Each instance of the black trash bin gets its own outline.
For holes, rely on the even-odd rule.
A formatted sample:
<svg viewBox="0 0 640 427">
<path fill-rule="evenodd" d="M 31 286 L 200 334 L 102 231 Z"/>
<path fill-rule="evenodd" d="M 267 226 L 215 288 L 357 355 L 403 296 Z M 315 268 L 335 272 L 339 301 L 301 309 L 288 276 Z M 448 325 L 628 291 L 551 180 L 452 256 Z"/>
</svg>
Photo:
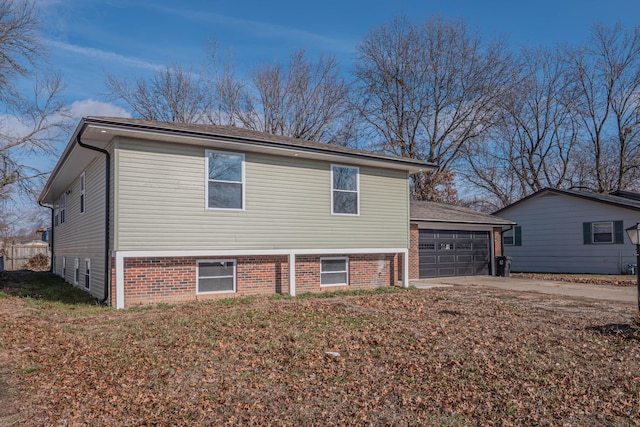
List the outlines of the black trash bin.
<svg viewBox="0 0 640 427">
<path fill-rule="evenodd" d="M 511 263 L 512 258 L 508 256 L 498 256 L 497 258 L 496 256 L 497 266 L 497 272 L 498 276 L 506 277 L 510 277 Z"/>
</svg>

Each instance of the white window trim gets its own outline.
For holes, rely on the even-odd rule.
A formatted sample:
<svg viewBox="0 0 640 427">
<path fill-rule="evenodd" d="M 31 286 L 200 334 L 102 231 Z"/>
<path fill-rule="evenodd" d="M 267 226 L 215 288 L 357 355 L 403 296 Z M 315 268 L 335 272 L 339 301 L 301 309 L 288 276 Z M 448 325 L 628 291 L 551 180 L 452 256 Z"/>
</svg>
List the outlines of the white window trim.
<svg viewBox="0 0 640 427">
<path fill-rule="evenodd" d="M 65 192 L 61 197 L 60 210 L 60 224 L 62 224 L 66 222 L 66 201 L 67 197 Z"/>
<path fill-rule="evenodd" d="M 62 258 L 62 268 L 61 277 L 66 280 L 66 258 L 64 255 Z"/>
<path fill-rule="evenodd" d="M 320 287 L 346 286 L 350 285 L 349 284 L 349 257 L 321 257 L 320 260 Z M 323 275 L 322 266 L 322 262 L 326 260 L 326 261 L 335 260 L 341 260 L 345 261 L 345 265 L 346 269 L 344 272 L 346 273 L 346 282 L 344 283 L 326 284 L 322 284 L 322 273 Z M 331 272 L 325 272 L 328 273 L 336 273 L 339 271 L 333 271 Z"/>
<path fill-rule="evenodd" d="M 236 293 L 237 289 L 237 263 L 235 259 L 204 259 L 196 261 L 196 295 L 219 294 L 227 294 Z M 228 276 L 205 276 L 201 277 L 199 274 L 199 268 L 201 263 L 217 263 L 215 262 L 226 263 L 233 263 L 233 290 L 201 292 L 199 290 L 199 282 L 200 278 L 207 278 L 230 277 Z"/>
<path fill-rule="evenodd" d="M 331 174 L 330 183 L 331 215 L 344 216 L 360 216 L 360 168 L 355 166 L 346 165 L 340 164 L 331 164 L 330 167 Z M 350 213 L 340 213 L 334 212 L 334 207 L 333 203 L 334 199 L 334 191 L 351 192 L 354 191 L 342 190 L 335 190 L 333 187 L 334 180 L 333 177 L 333 171 L 334 167 L 340 167 L 344 168 L 355 169 L 357 174 L 356 177 L 356 184 L 357 188 L 355 192 L 357 197 L 357 213 L 354 214 Z"/>
<path fill-rule="evenodd" d="M 84 171 L 80 176 L 80 212 L 81 214 L 85 213 L 86 209 L 86 176 Z"/>
<path fill-rule="evenodd" d="M 595 222 L 591 222 L 591 240 L 592 244 L 598 245 L 603 244 L 607 245 L 616 243 L 615 242 L 615 231 L 614 222 L 612 221 L 599 221 Z M 610 226 L 611 232 L 610 231 L 611 240 L 606 242 L 596 242 L 595 239 L 595 229 L 596 225 L 601 225 L 603 224 L 607 224 Z"/>
<path fill-rule="evenodd" d="M 245 157 L 244 153 L 235 152 L 218 150 L 205 150 L 205 199 L 204 201 L 206 210 L 225 211 L 233 211 L 238 212 L 246 210 L 245 191 L 246 187 L 245 170 Z M 209 153 L 220 153 L 224 154 L 237 155 L 242 157 L 241 174 L 242 175 L 241 182 L 235 181 L 209 180 Z M 221 208 L 209 207 L 208 185 L 209 181 L 235 183 L 240 183 L 242 186 L 242 208 Z"/>
<path fill-rule="evenodd" d="M 502 235 L 502 244 L 505 246 L 515 246 L 515 230 L 516 229 L 512 228 L 510 229 L 505 231 Z M 511 238 L 511 243 L 506 243 L 505 240 L 506 236 Z M 508 236 L 507 233 L 511 233 Z"/>
<path fill-rule="evenodd" d="M 54 222 L 53 226 L 57 228 L 60 224 L 59 219 L 59 203 L 54 203 Z"/>
<path fill-rule="evenodd" d="M 91 270 L 91 261 L 89 258 L 85 258 L 85 262 L 84 275 L 85 278 L 84 283 L 84 288 L 87 290 L 91 290 L 91 283 L 92 279 Z M 89 282 L 88 285 L 90 286 L 87 286 L 87 269 L 88 271 Z"/>
<path fill-rule="evenodd" d="M 79 259 L 77 258 L 75 258 L 74 263 L 74 272 L 73 281 L 74 285 L 78 285 L 79 283 Z"/>
</svg>

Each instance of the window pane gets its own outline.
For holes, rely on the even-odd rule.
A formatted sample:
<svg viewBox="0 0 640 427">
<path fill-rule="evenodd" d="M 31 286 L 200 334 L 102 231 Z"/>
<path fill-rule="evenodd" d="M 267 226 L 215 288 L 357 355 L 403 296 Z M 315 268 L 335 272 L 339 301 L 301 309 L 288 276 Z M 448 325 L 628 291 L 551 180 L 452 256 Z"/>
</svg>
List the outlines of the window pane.
<svg viewBox="0 0 640 427">
<path fill-rule="evenodd" d="M 210 152 L 208 153 L 209 163 L 209 179 L 215 180 L 228 181 L 242 182 L 242 155 Z"/>
<path fill-rule="evenodd" d="M 198 284 L 198 292 L 202 293 L 205 292 L 233 291 L 233 277 L 223 277 L 221 278 L 213 278 L 199 279 Z"/>
<path fill-rule="evenodd" d="M 198 273 L 199 277 L 208 277 L 229 276 L 233 276 L 234 272 L 234 263 L 230 262 L 215 262 L 211 263 L 199 263 L 199 271 Z"/>
<path fill-rule="evenodd" d="M 337 259 L 333 260 L 321 260 L 321 272 L 342 272 L 346 271 L 346 267 L 347 261 L 344 259 Z"/>
<path fill-rule="evenodd" d="M 609 243 L 613 242 L 612 236 L 611 233 L 594 233 L 593 238 L 594 243 Z"/>
<path fill-rule="evenodd" d="M 321 285 L 342 284 L 346 284 L 347 276 L 347 272 L 336 272 L 332 273 L 321 273 Z"/>
<path fill-rule="evenodd" d="M 333 212 L 335 213 L 358 214 L 357 203 L 357 193 L 353 192 L 333 191 Z"/>
<path fill-rule="evenodd" d="M 333 189 L 342 190 L 357 191 L 357 169 L 353 168 L 341 167 L 333 166 Z"/>
<path fill-rule="evenodd" d="M 208 207 L 214 208 L 242 209 L 242 184 L 238 183 L 216 182 L 208 181 Z"/>
</svg>

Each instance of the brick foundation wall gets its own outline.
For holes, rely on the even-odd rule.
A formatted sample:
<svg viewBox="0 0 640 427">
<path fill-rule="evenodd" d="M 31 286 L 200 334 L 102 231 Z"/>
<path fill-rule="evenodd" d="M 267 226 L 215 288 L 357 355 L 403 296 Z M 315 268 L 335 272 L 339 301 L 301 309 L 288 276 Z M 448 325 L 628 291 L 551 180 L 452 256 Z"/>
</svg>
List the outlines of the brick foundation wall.
<svg viewBox="0 0 640 427">
<path fill-rule="evenodd" d="M 410 237 L 409 260 L 409 280 L 419 279 L 419 231 L 418 224 L 413 224 L 413 222 L 410 226 Z"/>
<path fill-rule="evenodd" d="M 153 304 L 165 302 L 180 302 L 184 301 L 279 293 L 287 294 L 289 290 L 288 267 L 288 256 L 262 256 L 258 257 L 243 257 L 227 258 L 236 260 L 236 293 L 228 293 L 196 294 L 197 281 L 196 260 L 221 259 L 202 257 L 159 258 L 125 258 L 124 262 L 125 276 L 125 307 L 141 304 Z"/>
<path fill-rule="evenodd" d="M 171 303 L 207 299 L 224 298 L 254 295 L 289 294 L 289 256 L 243 256 L 239 257 L 180 257 L 124 258 L 124 299 L 125 307 L 144 304 Z M 367 254 L 351 255 L 345 254 L 349 261 L 349 285 L 320 287 L 320 259 L 326 257 L 337 257 L 341 255 L 297 255 L 296 276 L 296 293 L 329 291 L 338 289 L 369 288 L 395 285 L 398 280 L 401 257 L 396 254 Z M 197 280 L 197 260 L 224 259 L 236 260 L 236 292 L 203 294 L 196 294 Z M 115 306 L 116 296 L 116 271 L 112 267 L 112 283 L 111 304 Z"/>
<path fill-rule="evenodd" d="M 396 285 L 398 279 L 397 260 L 397 254 L 365 254 L 353 255 L 346 254 L 342 255 L 300 255 L 296 257 L 296 293 L 332 291 L 343 289 L 370 289 L 379 287 Z M 327 286 L 320 286 L 320 258 L 327 258 L 340 257 L 347 257 L 349 266 L 349 285 Z"/>
</svg>

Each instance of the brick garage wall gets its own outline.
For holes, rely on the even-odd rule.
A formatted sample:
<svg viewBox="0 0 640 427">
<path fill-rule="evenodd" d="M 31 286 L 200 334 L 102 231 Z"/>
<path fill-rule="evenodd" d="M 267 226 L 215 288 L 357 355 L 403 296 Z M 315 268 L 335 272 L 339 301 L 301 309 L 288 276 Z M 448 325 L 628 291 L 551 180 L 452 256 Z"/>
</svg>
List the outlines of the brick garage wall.
<svg viewBox="0 0 640 427">
<path fill-rule="evenodd" d="M 494 227 L 493 230 L 494 256 L 497 257 L 503 255 L 502 240 L 502 232 L 501 234 L 502 228 L 500 227 Z M 494 266 L 494 271 L 491 272 L 491 275 L 497 275 L 497 266 Z"/>
<path fill-rule="evenodd" d="M 142 304 L 169 303 L 196 300 L 279 293 L 289 294 L 288 261 L 288 256 L 258 256 L 254 257 L 224 257 L 224 259 L 236 259 L 236 293 L 196 294 L 197 279 L 196 260 L 217 259 L 221 258 L 200 257 L 158 258 L 124 258 L 125 296 L 125 307 Z M 115 293 L 111 301 L 115 303 Z"/>
<path fill-rule="evenodd" d="M 419 229 L 417 224 L 412 223 L 410 226 L 410 237 L 409 260 L 409 280 L 419 279 Z"/>
<path fill-rule="evenodd" d="M 300 255 L 296 257 L 296 293 L 331 291 L 343 289 L 370 289 L 385 286 L 392 286 L 397 284 L 398 276 L 397 264 L 399 258 L 397 254 L 379 254 L 335 255 Z M 349 285 L 320 287 L 320 258 L 334 258 L 336 257 L 347 257 L 349 265 Z"/>
</svg>

